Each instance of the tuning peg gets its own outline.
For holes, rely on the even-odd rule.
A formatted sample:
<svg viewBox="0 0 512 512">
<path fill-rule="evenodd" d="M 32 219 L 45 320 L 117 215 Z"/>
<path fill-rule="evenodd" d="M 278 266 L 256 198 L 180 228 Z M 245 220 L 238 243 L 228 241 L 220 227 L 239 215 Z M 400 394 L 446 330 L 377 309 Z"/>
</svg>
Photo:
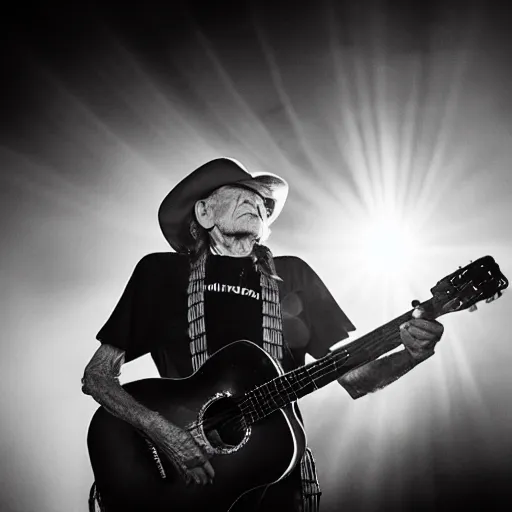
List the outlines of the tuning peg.
<svg viewBox="0 0 512 512">
<path fill-rule="evenodd" d="M 477 310 L 478 309 L 476 305 L 476 304 L 472 305 L 468 310 L 469 312 L 473 312 Z"/>
<path fill-rule="evenodd" d="M 501 297 L 503 293 L 500 289 L 494 296 L 493 296 L 485 300 L 487 301 L 484 302 L 489 303 Z"/>
</svg>

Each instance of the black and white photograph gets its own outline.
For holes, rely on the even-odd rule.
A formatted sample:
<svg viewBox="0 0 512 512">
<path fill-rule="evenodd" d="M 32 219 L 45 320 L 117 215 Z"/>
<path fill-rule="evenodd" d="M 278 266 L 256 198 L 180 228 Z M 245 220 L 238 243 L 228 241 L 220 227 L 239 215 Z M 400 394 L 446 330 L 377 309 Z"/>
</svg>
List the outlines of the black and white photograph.
<svg viewBox="0 0 512 512">
<path fill-rule="evenodd" d="M 512 295 L 508 289 L 512 268 L 512 7 L 495 0 L 275 0 L 59 1 L 11 3 L 0 15 L 1 50 L 0 137 L 1 321 L 0 512 L 403 512 L 504 511 L 512 509 Z"/>
</svg>

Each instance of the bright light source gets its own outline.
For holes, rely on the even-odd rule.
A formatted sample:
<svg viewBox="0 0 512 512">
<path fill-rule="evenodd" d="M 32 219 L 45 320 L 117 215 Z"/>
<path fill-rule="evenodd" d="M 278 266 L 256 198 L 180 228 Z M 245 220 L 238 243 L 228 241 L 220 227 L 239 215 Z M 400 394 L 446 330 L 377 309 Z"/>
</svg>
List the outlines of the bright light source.
<svg viewBox="0 0 512 512">
<path fill-rule="evenodd" d="M 358 233 L 353 240 L 355 255 L 362 271 L 374 277 L 382 277 L 383 273 L 395 275 L 399 273 L 403 276 L 409 273 L 415 265 L 415 259 L 420 252 L 420 241 L 416 235 L 412 221 L 405 218 L 396 211 L 390 208 L 383 208 L 371 213 L 368 217 L 361 219 L 357 229 Z"/>
</svg>

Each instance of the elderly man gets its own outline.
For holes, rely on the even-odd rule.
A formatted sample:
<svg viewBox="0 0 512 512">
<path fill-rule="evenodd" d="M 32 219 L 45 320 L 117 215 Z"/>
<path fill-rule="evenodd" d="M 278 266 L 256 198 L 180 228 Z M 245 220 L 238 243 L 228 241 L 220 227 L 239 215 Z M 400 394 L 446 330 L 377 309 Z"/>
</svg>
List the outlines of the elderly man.
<svg viewBox="0 0 512 512">
<path fill-rule="evenodd" d="M 248 339 L 261 346 L 288 371 L 304 364 L 306 352 L 318 359 L 326 354 L 332 345 L 345 338 L 354 327 L 315 272 L 301 259 L 294 257 L 273 257 L 264 243 L 270 233 L 269 226 L 276 220 L 284 205 L 289 187 L 282 178 L 270 173 L 249 174 L 238 161 L 226 158 L 219 158 L 204 164 L 189 175 L 168 194 L 159 209 L 159 220 L 164 235 L 175 252 L 152 254 L 144 257 L 137 265 L 116 307 L 96 338 L 102 343 L 85 369 L 83 381 L 83 392 L 90 395 L 109 412 L 145 434 L 162 454 L 172 461 L 186 480 L 199 486 L 215 480 L 215 472 L 206 454 L 189 433 L 138 402 L 120 385 L 118 378 L 123 364 L 150 352 L 161 377 L 185 377 L 193 373 L 216 351 L 233 341 Z M 438 322 L 413 317 L 396 333 L 406 348 L 353 370 L 338 380 L 354 399 L 383 387 L 400 377 L 433 354 L 435 345 L 441 337 L 444 328 Z M 231 510 L 285 511 L 318 510 L 320 493 L 311 451 L 306 449 L 300 461 L 288 476 L 273 485 L 245 494 Z M 126 504 L 106 503 L 106 510 L 127 510 Z"/>
</svg>

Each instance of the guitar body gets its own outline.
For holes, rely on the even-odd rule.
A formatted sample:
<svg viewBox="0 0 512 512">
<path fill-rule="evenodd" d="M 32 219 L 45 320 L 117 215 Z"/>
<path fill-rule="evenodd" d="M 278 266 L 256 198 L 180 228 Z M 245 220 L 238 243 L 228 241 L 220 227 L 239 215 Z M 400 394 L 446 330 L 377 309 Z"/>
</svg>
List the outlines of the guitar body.
<svg viewBox="0 0 512 512">
<path fill-rule="evenodd" d="M 294 403 L 272 413 L 249 427 L 234 428 L 241 423 L 232 421 L 217 428 L 215 441 L 198 422 L 239 410 L 232 399 L 282 374 L 282 370 L 268 354 L 252 342 L 238 341 L 227 346 L 212 355 L 199 370 L 189 377 L 182 379 L 153 378 L 136 381 L 123 386 L 135 399 L 150 409 L 157 411 L 171 422 L 183 428 L 191 429 L 206 442 L 211 451 L 210 461 L 215 471 L 214 484 L 200 485 L 194 484 L 186 485 L 171 463 L 162 456 L 159 467 L 147 442 L 137 430 L 100 407 L 93 416 L 88 433 L 88 449 L 97 487 L 108 512 L 135 511 L 168 512 L 189 510 L 227 512 L 241 495 L 255 488 L 277 482 L 291 472 L 305 451 L 305 433 L 294 409 Z M 163 479 L 161 470 L 166 473 Z"/>
</svg>

